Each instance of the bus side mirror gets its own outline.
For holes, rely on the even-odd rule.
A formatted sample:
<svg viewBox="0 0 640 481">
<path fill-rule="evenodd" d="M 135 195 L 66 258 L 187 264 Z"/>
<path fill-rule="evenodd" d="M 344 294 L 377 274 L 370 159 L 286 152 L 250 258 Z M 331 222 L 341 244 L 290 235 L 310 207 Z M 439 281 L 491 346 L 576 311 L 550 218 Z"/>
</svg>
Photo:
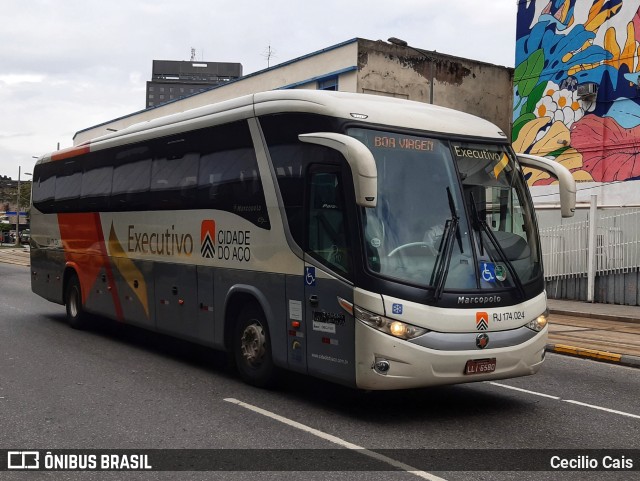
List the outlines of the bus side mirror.
<svg viewBox="0 0 640 481">
<path fill-rule="evenodd" d="M 561 209 L 561 213 L 562 217 L 571 217 L 574 215 L 576 202 L 576 183 L 570 171 L 557 162 L 548 159 L 543 157 L 526 154 L 517 154 L 517 158 L 522 165 L 547 172 L 559 181 L 559 189 Z"/>
<path fill-rule="evenodd" d="M 342 134 L 327 132 L 318 132 L 316 133 L 302 134 L 298 136 L 299 140 L 303 142 L 322 145 L 338 151 L 345 157 L 351 169 L 352 173 L 357 204 L 364 207 L 375 207 L 377 202 L 377 169 L 373 155 L 369 149 L 362 143 L 356 139 Z"/>
</svg>

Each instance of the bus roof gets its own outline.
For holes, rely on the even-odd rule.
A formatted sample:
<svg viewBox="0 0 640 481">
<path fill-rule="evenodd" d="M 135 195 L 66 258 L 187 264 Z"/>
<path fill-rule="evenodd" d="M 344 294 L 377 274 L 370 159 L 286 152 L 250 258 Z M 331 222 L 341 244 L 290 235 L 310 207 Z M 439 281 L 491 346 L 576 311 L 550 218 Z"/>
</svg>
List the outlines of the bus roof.
<svg viewBox="0 0 640 481">
<path fill-rule="evenodd" d="M 146 140 L 153 138 L 257 116 L 286 112 L 302 112 L 319 114 L 377 125 L 412 129 L 438 133 L 490 139 L 505 141 L 506 137 L 499 127 L 476 116 L 448 108 L 396 98 L 356 93 L 303 90 L 277 90 L 257 93 L 192 109 L 179 113 L 142 122 L 91 140 L 83 144 L 45 156 L 39 162 L 64 159 L 88 152 Z"/>
<path fill-rule="evenodd" d="M 449 108 L 385 96 L 354 93 L 307 90 L 290 90 L 262 92 L 254 95 L 255 112 L 257 116 L 282 111 L 304 111 L 324 114 L 351 120 L 358 119 L 368 123 L 442 133 L 504 140 L 505 136 L 497 126 L 479 117 Z"/>
</svg>

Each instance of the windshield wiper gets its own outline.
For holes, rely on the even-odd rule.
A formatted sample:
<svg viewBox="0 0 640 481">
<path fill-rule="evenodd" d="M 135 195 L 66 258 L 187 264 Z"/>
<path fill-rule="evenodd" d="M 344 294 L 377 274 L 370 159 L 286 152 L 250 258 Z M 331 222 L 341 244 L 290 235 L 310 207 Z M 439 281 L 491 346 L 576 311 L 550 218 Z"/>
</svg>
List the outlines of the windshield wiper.
<svg viewBox="0 0 640 481">
<path fill-rule="evenodd" d="M 501 261 L 505 264 L 513 279 L 516 287 L 521 297 L 525 298 L 525 291 L 521 281 L 513 265 L 506 255 L 498 240 L 491 229 L 488 225 L 485 219 L 481 218 L 477 210 L 473 196 L 471 192 L 472 211 L 474 228 L 476 228 L 479 232 L 481 255 L 483 255 L 483 247 L 482 234 L 484 232 L 495 249 Z"/>
<path fill-rule="evenodd" d="M 446 221 L 442 238 L 439 248 L 430 282 L 433 286 L 435 281 L 434 300 L 439 300 L 443 292 L 453 251 L 454 237 L 458 240 L 460 251 L 463 252 L 462 241 L 459 226 L 459 217 L 457 214 L 449 186 L 446 188 L 451 214 L 451 218 Z"/>
<path fill-rule="evenodd" d="M 459 248 L 461 253 L 464 253 L 461 235 L 459 227 L 459 217 L 457 213 L 451 192 L 449 187 L 446 188 L 447 193 L 450 210 L 452 220 L 455 220 L 455 226 L 456 238 L 458 242 Z"/>
</svg>

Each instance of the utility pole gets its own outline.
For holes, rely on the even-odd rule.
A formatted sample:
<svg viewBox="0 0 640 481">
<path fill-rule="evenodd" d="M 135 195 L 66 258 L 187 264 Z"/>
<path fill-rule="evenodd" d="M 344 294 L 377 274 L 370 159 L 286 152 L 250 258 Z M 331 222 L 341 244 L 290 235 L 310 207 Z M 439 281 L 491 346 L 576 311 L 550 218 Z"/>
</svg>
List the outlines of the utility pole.
<svg viewBox="0 0 640 481">
<path fill-rule="evenodd" d="M 17 246 L 21 245 L 20 244 L 19 225 L 20 203 L 20 184 L 21 170 L 21 166 L 19 166 L 18 185 L 17 183 L 18 190 L 17 194 L 16 215 L 16 234 L 15 245 Z"/>
</svg>

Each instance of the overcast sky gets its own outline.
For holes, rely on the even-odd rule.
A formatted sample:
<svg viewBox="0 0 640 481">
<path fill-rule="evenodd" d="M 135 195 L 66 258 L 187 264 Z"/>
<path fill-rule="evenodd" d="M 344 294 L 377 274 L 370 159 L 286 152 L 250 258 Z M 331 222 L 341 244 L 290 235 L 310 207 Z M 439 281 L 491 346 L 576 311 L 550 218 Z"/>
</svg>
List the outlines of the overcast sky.
<svg viewBox="0 0 640 481">
<path fill-rule="evenodd" d="M 198 60 L 242 63 L 245 75 L 266 68 L 268 47 L 274 51 L 271 66 L 358 37 L 375 40 L 396 36 L 417 47 L 506 66 L 514 66 L 517 0 L 326 0 L 319 2 L 284 0 L 254 1 L 250 0 L 2 0 L 2 25 L 0 35 L 0 174 L 17 178 L 19 165 L 23 172 L 32 172 L 36 156 L 55 150 L 58 142 L 62 148 L 71 146 L 74 133 L 87 127 L 143 109 L 145 105 L 145 82 L 151 78 L 152 59 L 189 60 L 192 47 Z"/>
</svg>

